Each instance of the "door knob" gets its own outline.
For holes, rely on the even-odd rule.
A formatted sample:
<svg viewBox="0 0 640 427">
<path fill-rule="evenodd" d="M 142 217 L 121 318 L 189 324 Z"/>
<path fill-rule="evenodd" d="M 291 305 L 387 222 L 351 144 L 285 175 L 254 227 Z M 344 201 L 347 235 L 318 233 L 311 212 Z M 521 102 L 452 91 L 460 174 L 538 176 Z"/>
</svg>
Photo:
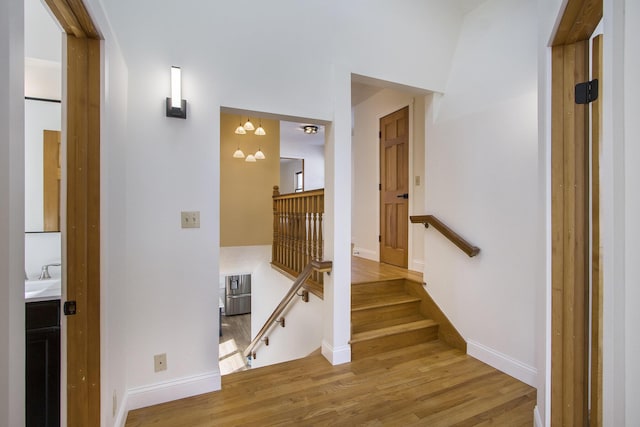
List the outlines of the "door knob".
<svg viewBox="0 0 640 427">
<path fill-rule="evenodd" d="M 409 198 L 409 194 L 407 193 L 405 193 L 403 194 L 395 196 L 398 198 L 407 199 Z"/>
</svg>

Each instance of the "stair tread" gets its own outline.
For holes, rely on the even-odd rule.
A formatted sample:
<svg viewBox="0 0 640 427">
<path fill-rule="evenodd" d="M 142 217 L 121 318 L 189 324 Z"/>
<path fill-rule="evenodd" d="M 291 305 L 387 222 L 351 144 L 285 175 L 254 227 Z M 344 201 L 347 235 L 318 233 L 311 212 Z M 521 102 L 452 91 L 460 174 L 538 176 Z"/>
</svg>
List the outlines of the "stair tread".
<svg viewBox="0 0 640 427">
<path fill-rule="evenodd" d="M 356 300 L 352 300 L 352 311 L 358 311 L 401 304 L 415 302 L 419 302 L 420 298 L 404 293 L 396 295 L 385 295 L 383 299 L 381 296 L 372 296 L 369 298 L 360 298 Z"/>
<path fill-rule="evenodd" d="M 352 334 L 351 343 L 356 343 L 377 338 L 383 337 L 406 332 L 438 326 L 438 323 L 431 319 L 423 319 L 415 321 L 381 328 L 373 330 L 360 332 Z"/>
</svg>

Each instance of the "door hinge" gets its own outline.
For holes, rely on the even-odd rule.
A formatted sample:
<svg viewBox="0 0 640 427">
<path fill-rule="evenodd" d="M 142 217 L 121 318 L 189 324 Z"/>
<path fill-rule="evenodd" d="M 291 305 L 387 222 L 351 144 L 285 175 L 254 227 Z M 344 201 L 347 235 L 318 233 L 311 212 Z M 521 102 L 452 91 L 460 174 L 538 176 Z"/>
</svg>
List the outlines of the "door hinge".
<svg viewBox="0 0 640 427">
<path fill-rule="evenodd" d="M 598 79 L 594 79 L 594 80 L 576 84 L 575 89 L 575 100 L 576 104 L 587 104 L 594 101 L 598 99 Z"/>
<path fill-rule="evenodd" d="M 378 241 L 381 242 L 381 235 L 378 236 Z"/>
<path fill-rule="evenodd" d="M 66 301 L 63 306 L 63 313 L 68 316 L 71 315 L 75 315 L 76 313 L 76 301 L 72 300 L 70 301 Z"/>
<path fill-rule="evenodd" d="M 379 131 L 379 139 L 381 139 L 382 135 L 381 131 Z"/>
<path fill-rule="evenodd" d="M 380 192 L 382 188 L 381 187 L 381 183 L 379 183 L 379 190 Z"/>
</svg>

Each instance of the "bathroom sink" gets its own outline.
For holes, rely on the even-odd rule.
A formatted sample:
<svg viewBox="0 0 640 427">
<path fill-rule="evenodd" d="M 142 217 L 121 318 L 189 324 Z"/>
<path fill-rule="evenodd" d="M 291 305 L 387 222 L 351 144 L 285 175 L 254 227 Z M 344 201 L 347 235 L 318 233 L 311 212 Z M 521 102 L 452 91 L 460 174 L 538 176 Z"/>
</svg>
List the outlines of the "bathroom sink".
<svg viewBox="0 0 640 427">
<path fill-rule="evenodd" d="M 47 300 L 60 299 L 61 295 L 61 278 L 51 278 L 53 279 L 37 280 L 25 280 L 25 298 L 26 302 L 41 301 Z"/>
</svg>

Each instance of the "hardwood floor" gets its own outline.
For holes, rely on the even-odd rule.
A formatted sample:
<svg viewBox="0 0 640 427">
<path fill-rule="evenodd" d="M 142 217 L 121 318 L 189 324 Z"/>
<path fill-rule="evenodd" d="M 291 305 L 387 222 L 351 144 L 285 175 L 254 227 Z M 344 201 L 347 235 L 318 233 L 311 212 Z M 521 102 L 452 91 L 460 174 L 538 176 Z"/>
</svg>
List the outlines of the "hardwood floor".
<svg viewBox="0 0 640 427">
<path fill-rule="evenodd" d="M 451 347 L 440 340 L 435 340 L 382 352 L 364 351 L 361 357 L 343 365 L 332 366 L 318 351 L 306 358 L 266 367 L 232 373 L 222 378 L 222 390 L 133 411 L 128 414 L 126 427 L 154 426 L 159 427 L 187 426 L 194 427 L 217 426 L 353 426 L 357 425 L 378 426 L 532 426 L 536 394 L 535 389 Z M 354 283 L 368 283 L 359 287 L 384 286 L 370 282 L 400 279 L 407 279 L 422 282 L 422 274 L 360 258 L 352 257 L 352 279 Z M 363 301 L 356 299 L 356 332 L 369 333 L 372 325 L 398 327 L 386 314 L 359 313 L 369 297 L 359 288 L 356 293 Z M 232 328 L 249 329 L 250 325 L 243 326 L 241 316 L 223 317 L 223 334 L 220 353 L 221 363 L 230 356 L 222 354 L 225 338 L 234 335 Z M 384 288 L 382 293 L 384 301 L 392 299 L 394 290 Z M 398 308 L 399 317 L 406 318 L 405 308 Z M 230 348 L 243 346 L 242 341 L 237 341 Z"/>
<path fill-rule="evenodd" d="M 333 366 L 321 356 L 317 355 L 277 365 L 230 374 L 222 378 L 222 390 L 129 412 L 126 427 L 149 426 L 202 426 L 341 425 L 348 426 L 359 425 L 382 426 L 388 425 L 469 426 L 473 425 L 532 426 L 536 390 L 437 340 L 364 358 L 347 364 Z"/>
<path fill-rule="evenodd" d="M 251 314 L 242 314 L 244 315 L 222 316 L 222 333 L 219 344 L 219 361 L 221 374 L 223 375 L 248 369 L 243 353 L 250 343 L 251 337 Z"/>
<path fill-rule="evenodd" d="M 422 273 L 405 269 L 391 265 L 381 263 L 352 255 L 351 272 L 352 277 L 351 280 L 352 284 L 404 278 L 422 283 L 423 279 Z"/>
</svg>

